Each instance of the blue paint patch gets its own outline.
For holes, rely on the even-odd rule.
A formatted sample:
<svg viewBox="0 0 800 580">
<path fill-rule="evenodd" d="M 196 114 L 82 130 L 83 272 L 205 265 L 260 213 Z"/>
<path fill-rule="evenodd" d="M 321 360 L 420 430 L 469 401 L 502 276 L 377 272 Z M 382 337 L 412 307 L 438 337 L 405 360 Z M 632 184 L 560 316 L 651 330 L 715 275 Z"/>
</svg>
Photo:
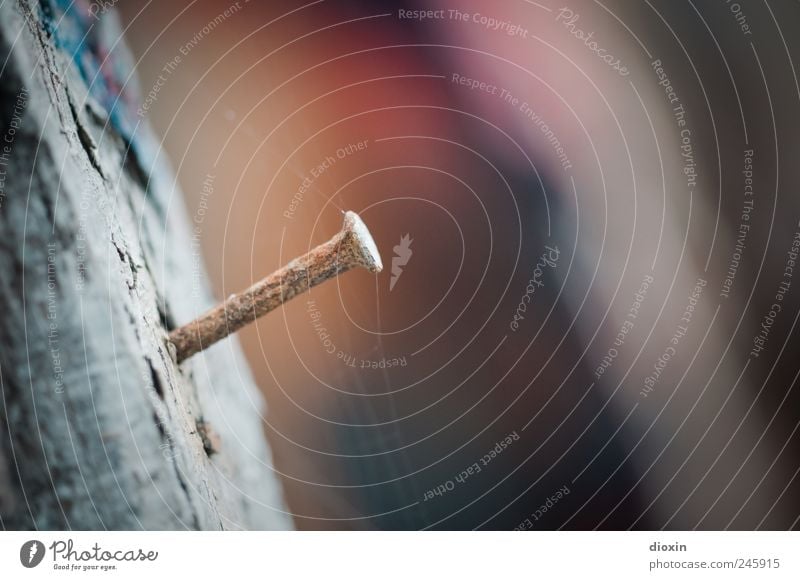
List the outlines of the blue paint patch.
<svg viewBox="0 0 800 580">
<path fill-rule="evenodd" d="M 142 146 L 141 137 L 134 138 L 140 120 L 135 113 L 139 97 L 138 86 L 132 76 L 132 66 L 127 51 L 121 44 L 117 28 L 103 25 L 109 14 L 105 12 L 96 16 L 90 12 L 90 3 L 86 0 L 39 0 L 40 17 L 46 32 L 53 39 L 55 46 L 69 57 L 77 68 L 91 95 L 108 113 L 111 125 L 131 147 L 132 151 L 143 170 L 148 174 L 155 156 L 143 154 L 148 149 Z"/>
</svg>

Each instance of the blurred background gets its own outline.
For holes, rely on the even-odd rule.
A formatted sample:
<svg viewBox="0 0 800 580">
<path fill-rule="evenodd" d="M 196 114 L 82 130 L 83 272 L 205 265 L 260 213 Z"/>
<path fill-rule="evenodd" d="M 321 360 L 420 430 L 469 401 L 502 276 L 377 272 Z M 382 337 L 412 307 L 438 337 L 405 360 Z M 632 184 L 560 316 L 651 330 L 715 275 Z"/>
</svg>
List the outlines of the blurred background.
<svg viewBox="0 0 800 580">
<path fill-rule="evenodd" d="M 269 408 L 263 424 L 295 523 L 299 529 L 715 529 L 797 529 L 800 504 L 796 335 L 800 281 L 793 281 L 792 243 L 798 231 L 798 108 L 796 3 L 591 2 L 452 2 L 197 0 L 181 4 L 128 0 L 117 5 L 136 61 L 142 100 L 138 114 L 153 125 L 177 174 L 173 204 L 188 206 L 196 259 L 204 263 L 219 298 L 240 290 L 339 231 L 343 210 L 359 211 L 375 238 L 386 266 L 379 276 L 355 271 L 313 290 L 238 334 Z"/>
</svg>

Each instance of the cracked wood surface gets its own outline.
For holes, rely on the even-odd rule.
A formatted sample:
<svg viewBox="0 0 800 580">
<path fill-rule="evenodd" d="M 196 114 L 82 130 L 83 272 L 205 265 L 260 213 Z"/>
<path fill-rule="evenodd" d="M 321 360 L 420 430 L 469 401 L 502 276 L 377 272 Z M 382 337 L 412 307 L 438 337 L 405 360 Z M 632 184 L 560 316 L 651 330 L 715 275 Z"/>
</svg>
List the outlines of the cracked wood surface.
<svg viewBox="0 0 800 580">
<path fill-rule="evenodd" d="M 55 3 L 20 0 L 0 4 L 0 52 L 6 61 L 0 77 L 3 135 L 8 134 L 21 95 L 27 97 L 12 140 L 0 204 L 0 298 L 0 523 L 4 529 L 276 529 L 291 527 L 262 427 L 263 402 L 236 341 L 225 341 L 178 367 L 171 360 L 165 344 L 168 329 L 191 320 L 197 307 L 209 308 L 214 302 L 207 287 L 200 289 L 202 299 L 187 299 L 193 290 L 190 233 L 185 210 L 169 169 L 157 162 L 157 143 L 141 124 L 131 140 L 116 127 L 106 107 L 94 97 L 79 69 L 48 28 L 49 11 Z M 112 39 L 121 33 L 111 12 L 98 26 Z M 125 59 L 124 46 L 114 48 Z"/>
</svg>

